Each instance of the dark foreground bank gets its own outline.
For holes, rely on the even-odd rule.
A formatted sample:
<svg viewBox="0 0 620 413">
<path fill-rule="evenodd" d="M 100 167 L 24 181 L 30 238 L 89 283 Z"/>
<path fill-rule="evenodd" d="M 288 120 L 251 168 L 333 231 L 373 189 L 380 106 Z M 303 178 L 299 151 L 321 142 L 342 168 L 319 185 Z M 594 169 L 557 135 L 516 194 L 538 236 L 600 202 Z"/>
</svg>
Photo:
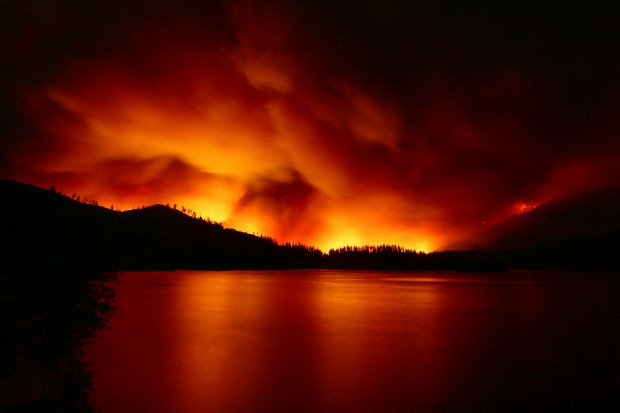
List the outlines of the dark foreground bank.
<svg viewBox="0 0 620 413">
<path fill-rule="evenodd" d="M 92 373 L 81 360 L 85 350 L 116 309 L 114 289 L 115 274 L 79 267 L 72 267 L 70 263 L 65 266 L 49 266 L 44 269 L 39 265 L 6 266 L 0 275 L 0 341 L 2 348 L 0 355 L 0 412 L 87 412 L 92 410 L 88 403 L 92 386 Z"/>
</svg>

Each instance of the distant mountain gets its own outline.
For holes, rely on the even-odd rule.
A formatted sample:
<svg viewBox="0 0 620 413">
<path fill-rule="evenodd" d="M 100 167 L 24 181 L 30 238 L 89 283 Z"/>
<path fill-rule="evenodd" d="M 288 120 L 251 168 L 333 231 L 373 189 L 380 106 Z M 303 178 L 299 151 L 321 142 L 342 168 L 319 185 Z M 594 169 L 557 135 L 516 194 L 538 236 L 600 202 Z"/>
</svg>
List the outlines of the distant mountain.
<svg viewBox="0 0 620 413">
<path fill-rule="evenodd" d="M 56 192 L 12 181 L 0 181 L 0 193 L 5 201 L 0 207 L 0 226 L 6 247 L 2 253 L 5 266 L 40 265 L 42 272 L 51 265 L 62 264 L 104 269 L 212 269 L 257 268 L 291 268 L 317 266 L 322 256 L 320 251 L 299 246 L 279 246 L 272 240 L 225 228 L 218 224 L 190 217 L 181 212 L 162 205 L 121 212 L 78 202 Z"/>
<path fill-rule="evenodd" d="M 591 241 L 599 238 L 606 238 L 620 229 L 620 188 L 613 187 L 602 189 L 592 192 L 556 199 L 544 204 L 528 213 L 510 218 L 485 230 L 466 240 L 449 245 L 444 249 L 451 250 L 478 250 L 482 249 L 501 250 L 510 250 L 527 248 L 533 244 L 553 242 L 574 242 L 587 239 Z"/>
</svg>

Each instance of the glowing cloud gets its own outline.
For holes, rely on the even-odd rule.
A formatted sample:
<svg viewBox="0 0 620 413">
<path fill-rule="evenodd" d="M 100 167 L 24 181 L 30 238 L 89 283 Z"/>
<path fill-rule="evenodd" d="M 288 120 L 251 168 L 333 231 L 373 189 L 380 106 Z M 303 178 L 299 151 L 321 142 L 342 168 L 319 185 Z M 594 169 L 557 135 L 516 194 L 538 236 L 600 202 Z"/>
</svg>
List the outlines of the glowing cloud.
<svg viewBox="0 0 620 413">
<path fill-rule="evenodd" d="M 337 1 L 331 15 L 321 6 L 270 2 L 259 7 L 244 1 L 205 5 L 183 2 L 158 2 L 147 9 L 139 1 L 100 7 L 101 29 L 90 28 L 87 19 L 95 12 L 86 6 L 61 8 L 26 44 L 17 40 L 11 58 L 38 75 L 34 81 L 17 71 L 11 73 L 9 124 L 14 124 L 10 141 L 2 146 L 3 176 L 44 186 L 55 185 L 67 193 L 77 192 L 123 209 L 156 203 L 182 204 L 236 229 L 273 236 L 280 241 L 304 242 L 325 249 L 350 244 L 400 244 L 408 248 L 430 250 L 442 247 L 509 213 L 519 202 L 523 211 L 556 195 L 587 187 L 618 182 L 618 128 L 611 127 L 609 111 L 598 115 L 596 125 L 562 121 L 553 114 L 563 111 L 577 114 L 561 98 L 562 87 L 550 85 L 545 93 L 536 91 L 550 77 L 546 69 L 536 73 L 516 55 L 502 55 L 510 64 L 498 68 L 489 57 L 487 66 L 472 68 L 457 50 L 477 51 L 473 45 L 463 43 L 473 32 L 466 26 L 464 39 L 442 44 L 434 29 L 418 25 L 428 36 L 401 31 L 393 22 L 434 10 L 397 11 L 387 7 L 353 11 Z M 592 88 L 590 100 L 618 99 Z M 54 61 L 43 65 L 49 49 L 56 53 Z M 37 20 L 24 15 L 25 26 Z"/>
</svg>

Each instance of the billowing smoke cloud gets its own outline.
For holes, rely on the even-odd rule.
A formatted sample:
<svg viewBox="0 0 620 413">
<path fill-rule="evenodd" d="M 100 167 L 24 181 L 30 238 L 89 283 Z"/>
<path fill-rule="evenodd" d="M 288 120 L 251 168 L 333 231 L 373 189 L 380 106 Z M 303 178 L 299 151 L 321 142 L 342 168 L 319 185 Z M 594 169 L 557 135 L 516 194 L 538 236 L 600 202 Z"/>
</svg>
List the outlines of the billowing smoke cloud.
<svg viewBox="0 0 620 413">
<path fill-rule="evenodd" d="M 235 228 L 326 248 L 350 244 L 394 243 L 425 250 L 439 248 L 508 215 L 515 205 L 537 205 L 559 194 L 619 183 L 618 94 L 617 61 L 612 60 L 616 47 L 602 33 L 616 29 L 602 11 L 585 15 L 579 10 L 558 10 L 550 21 L 545 10 L 531 11 L 534 21 L 528 21 L 518 8 L 499 6 L 473 11 L 467 5 L 452 11 L 439 5 L 359 5 L 353 8 L 346 2 L 310 3 L 236 1 L 220 3 L 186 1 L 112 2 L 93 6 L 67 0 L 28 3 L 9 11 L 3 35 L 8 41 L 2 60 L 6 82 L 1 91 L 6 140 L 2 144 L 2 177 L 75 192 L 124 209 L 156 203 L 182 204 Z"/>
</svg>

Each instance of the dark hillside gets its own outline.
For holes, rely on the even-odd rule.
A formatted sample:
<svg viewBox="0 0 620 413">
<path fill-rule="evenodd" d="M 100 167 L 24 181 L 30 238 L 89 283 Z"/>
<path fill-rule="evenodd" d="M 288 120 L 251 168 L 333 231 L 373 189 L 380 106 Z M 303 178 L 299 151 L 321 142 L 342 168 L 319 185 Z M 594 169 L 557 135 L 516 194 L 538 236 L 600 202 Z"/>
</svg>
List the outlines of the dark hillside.
<svg viewBox="0 0 620 413">
<path fill-rule="evenodd" d="M 128 211 L 121 214 L 117 243 L 121 245 L 120 256 L 121 267 L 129 269 L 156 269 L 160 268 L 175 269 L 222 269 L 245 268 L 291 268 L 303 266 L 316 266 L 320 261 L 321 255 L 318 251 L 313 253 L 302 248 L 301 255 L 299 249 L 280 246 L 271 240 L 258 237 L 231 229 L 225 229 L 221 225 L 190 217 L 179 211 L 160 205 L 155 205 L 144 209 Z"/>
<path fill-rule="evenodd" d="M 346 247 L 324 255 L 321 251 L 301 245 L 278 245 L 272 240 L 225 228 L 219 224 L 191 217 L 177 210 L 161 205 L 123 212 L 114 211 L 94 205 L 81 203 L 53 191 L 13 182 L 0 181 L 0 190 L 8 201 L 0 207 L 0 223 L 5 245 L 2 251 L 2 262 L 6 268 L 39 268 L 43 270 L 57 265 L 94 270 L 253 269 L 318 268 L 376 269 L 387 270 L 503 270 L 513 268 L 544 269 L 620 269 L 620 190 L 610 189 L 579 197 L 551 202 L 527 214 L 513 218 L 492 227 L 478 236 L 452 247 L 461 250 L 423 254 L 393 246 Z"/>
<path fill-rule="evenodd" d="M 80 203 L 53 191 L 11 181 L 0 181 L 0 192 L 6 200 L 0 207 L 0 224 L 5 245 L 3 259 L 8 266 L 17 266 L 26 265 L 30 268 L 34 265 L 46 268 L 54 264 L 86 266 L 90 269 L 106 267 L 110 257 L 115 254 L 117 247 L 112 241 L 120 213 L 97 206 Z"/>
<path fill-rule="evenodd" d="M 460 250 L 483 249 L 505 250 L 527 248 L 534 243 L 558 242 L 563 239 L 572 244 L 578 240 L 588 238 L 593 240 L 598 236 L 605 238 L 609 232 L 617 231 L 620 226 L 620 188 L 614 187 L 608 187 L 597 191 L 564 198 L 555 199 L 525 214 L 513 217 L 493 226 L 466 240 L 447 246 L 446 250 Z"/>
<path fill-rule="evenodd" d="M 0 225 L 6 246 L 3 253 L 4 263 L 8 266 L 37 265 L 43 269 L 54 264 L 71 265 L 103 270 L 178 269 L 290 268 L 319 266 L 321 261 L 320 251 L 298 246 L 280 246 L 271 240 L 224 228 L 219 224 L 189 217 L 181 212 L 161 205 L 157 205 L 142 209 L 120 212 L 76 201 L 53 191 L 10 181 L 0 181 L 0 190 L 10 201 L 3 203 L 0 212 Z"/>
</svg>

